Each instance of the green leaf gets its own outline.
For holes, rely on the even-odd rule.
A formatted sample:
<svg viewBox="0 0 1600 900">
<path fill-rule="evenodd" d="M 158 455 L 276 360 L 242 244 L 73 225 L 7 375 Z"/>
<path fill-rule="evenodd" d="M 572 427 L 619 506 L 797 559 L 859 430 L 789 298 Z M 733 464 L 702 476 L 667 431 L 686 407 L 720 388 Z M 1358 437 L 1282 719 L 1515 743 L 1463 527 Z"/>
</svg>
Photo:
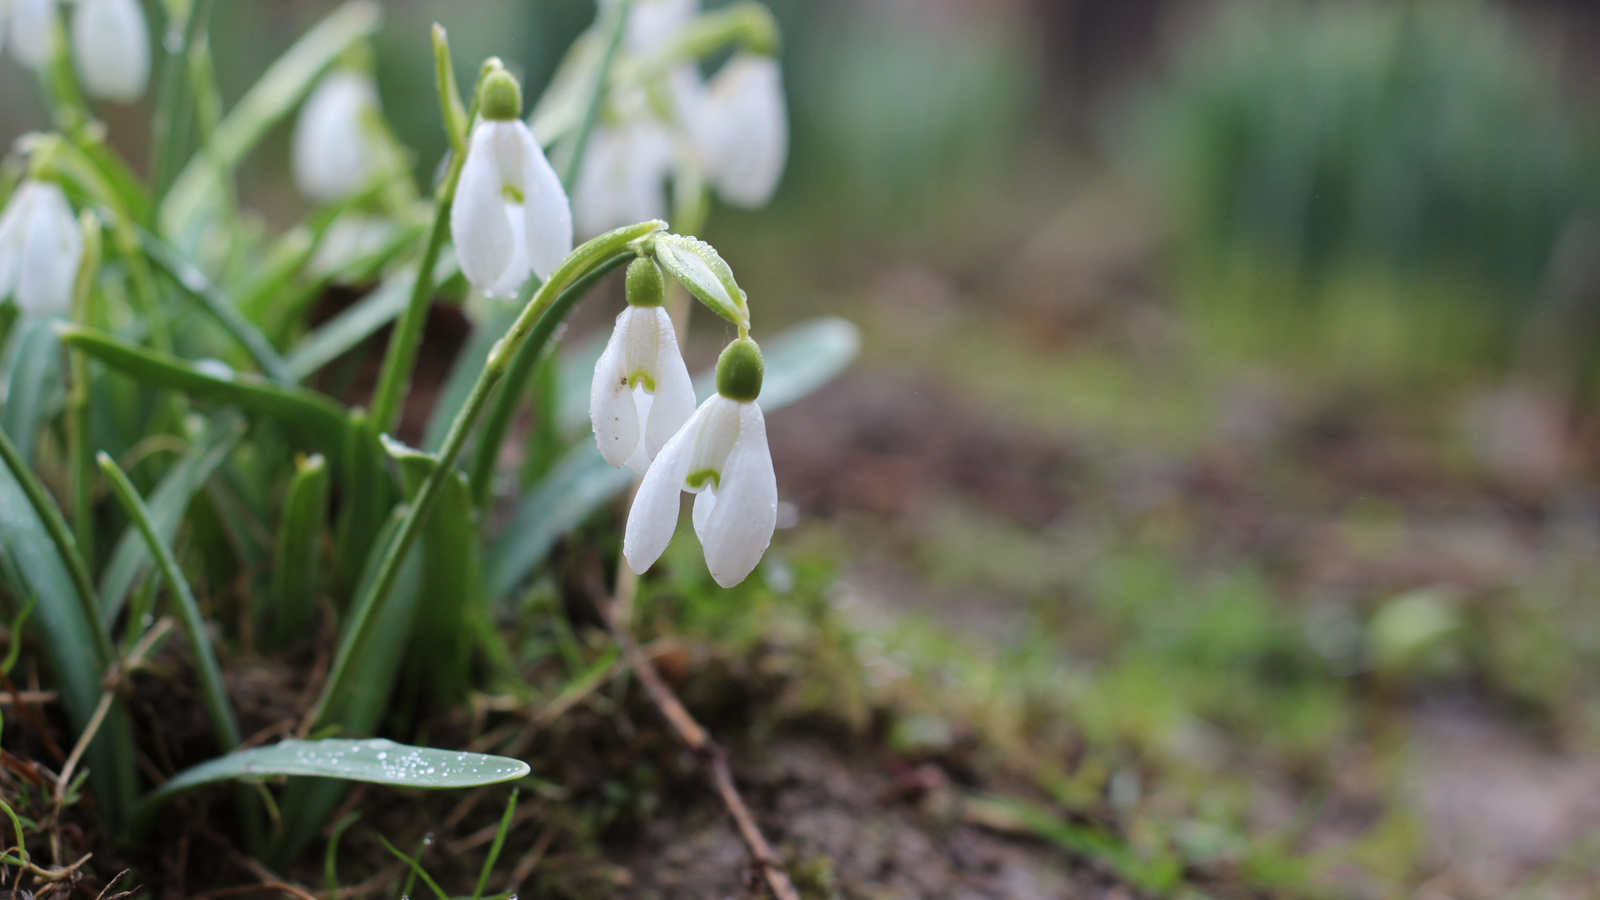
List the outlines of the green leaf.
<svg viewBox="0 0 1600 900">
<path fill-rule="evenodd" d="M 486 579 L 490 598 L 507 598 L 541 564 L 557 541 L 588 518 L 594 511 L 632 483 L 631 471 L 612 468 L 599 454 L 592 441 L 585 439 L 568 452 L 552 471 L 520 501 L 511 518 L 490 545 L 486 558 Z M 763 344 L 767 370 L 760 405 L 767 414 L 805 397 L 838 375 L 853 359 L 859 347 L 859 331 L 852 323 L 834 316 L 798 324 Z M 713 388 L 714 372 L 704 372 L 696 378 L 697 393 L 706 397 Z M 583 372 L 569 373 L 568 379 L 583 377 Z"/>
<path fill-rule="evenodd" d="M 246 351 L 266 375 L 279 384 L 292 385 L 297 380 L 284 360 L 263 334 L 241 314 L 234 301 L 209 281 L 202 272 L 157 238 L 141 229 L 139 237 L 143 251 L 155 266 L 169 277 L 202 306 Z"/>
<path fill-rule="evenodd" d="M 711 245 L 692 237 L 661 233 L 653 239 L 655 260 L 705 305 L 720 316 L 741 328 L 748 328 L 750 323 L 748 309 L 744 293 L 737 284 L 731 269 Z"/>
<path fill-rule="evenodd" d="M 314 600 L 320 585 L 321 538 L 328 519 L 330 478 L 325 458 L 319 455 L 297 460 L 297 471 L 289 486 L 277 534 L 270 596 L 274 635 L 281 645 L 309 629 Z"/>
<path fill-rule="evenodd" d="M 60 358 L 60 344 L 50 320 L 38 319 L 27 324 L 18 338 L 7 377 L 8 387 L 0 423 L 11 437 L 23 459 L 31 464 L 37 434 L 55 408 L 59 407 L 64 397 Z"/>
<path fill-rule="evenodd" d="M 59 324 L 56 329 L 62 340 L 110 367 L 151 385 L 182 391 L 194 397 L 238 406 L 247 412 L 272 419 L 312 439 L 321 451 L 333 456 L 341 452 L 346 419 L 344 410 L 329 398 L 310 390 L 276 385 L 259 376 L 235 371 L 215 361 L 192 363 L 121 340 L 104 332 L 73 325 Z"/>
<path fill-rule="evenodd" d="M 341 500 L 336 529 L 335 576 L 338 593 L 344 596 L 351 595 L 364 568 L 371 564 L 369 557 L 395 499 L 395 490 L 386 465 L 385 453 L 375 426 L 364 410 L 357 410 L 349 416 L 345 437 L 340 482 Z"/>
<path fill-rule="evenodd" d="M 199 787 L 223 781 L 291 776 L 336 779 L 418 789 L 460 789 L 500 783 L 525 777 L 531 769 L 525 762 L 505 757 L 404 745 L 385 739 L 328 739 L 311 741 L 287 740 L 273 745 L 234 752 L 182 771 L 143 799 L 137 819 L 146 821 L 159 805 L 174 796 Z"/>
<path fill-rule="evenodd" d="M 194 496 L 238 445 L 245 432 L 242 422 L 231 416 L 218 420 L 195 442 L 166 474 L 147 500 L 155 531 L 163 542 L 170 544 L 175 538 L 187 509 Z M 152 561 L 148 547 L 135 526 L 130 524 L 120 539 L 101 578 L 100 587 L 103 620 L 108 626 L 116 620 L 130 591 L 149 569 Z"/>
<path fill-rule="evenodd" d="M 291 112 L 329 66 L 352 45 L 376 32 L 381 20 L 382 6 L 370 0 L 352 0 L 338 9 L 301 38 L 265 72 L 261 78 L 215 128 L 203 149 L 187 164 L 174 183 L 161 209 L 161 230 L 167 238 L 183 245 L 207 205 L 226 192 L 224 186 L 236 166 L 275 124 Z"/>
<path fill-rule="evenodd" d="M 166 582 L 192 654 L 202 695 L 216 740 L 223 750 L 231 750 L 241 742 L 238 727 L 210 638 L 196 599 L 171 550 L 156 531 L 149 509 L 127 477 L 110 457 L 102 451 L 97 457 L 98 464 L 110 483 L 114 494 L 137 527 Z"/>
<path fill-rule="evenodd" d="M 8 466 L 0 466 L 0 547 L 13 564 L 2 568 L 14 582 L 8 587 L 15 596 L 35 598 L 36 608 L 32 621 L 42 637 L 44 653 L 71 724 L 81 732 L 100 700 L 103 673 L 94 630 L 100 627 L 82 603 L 68 567 L 25 490 Z M 137 781 L 131 729 L 121 701 L 114 704 L 85 758 L 92 775 L 90 782 L 97 804 L 112 821 L 119 821 L 135 796 Z"/>
</svg>

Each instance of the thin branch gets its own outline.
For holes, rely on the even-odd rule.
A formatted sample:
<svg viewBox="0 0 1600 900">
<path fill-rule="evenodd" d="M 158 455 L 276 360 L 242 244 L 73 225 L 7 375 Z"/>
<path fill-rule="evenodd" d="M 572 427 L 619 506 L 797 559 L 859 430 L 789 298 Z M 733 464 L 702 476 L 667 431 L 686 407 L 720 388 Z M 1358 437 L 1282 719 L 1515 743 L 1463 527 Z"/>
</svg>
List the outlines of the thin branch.
<svg viewBox="0 0 1600 900">
<path fill-rule="evenodd" d="M 598 611 L 653 704 L 682 743 L 699 757 L 720 800 L 735 824 L 741 839 L 777 900 L 799 900 L 798 892 L 758 826 L 733 781 L 725 752 L 695 720 L 660 676 L 650 658 L 644 654 L 612 612 L 612 606 L 598 589 L 594 594 L 594 601 Z"/>
</svg>

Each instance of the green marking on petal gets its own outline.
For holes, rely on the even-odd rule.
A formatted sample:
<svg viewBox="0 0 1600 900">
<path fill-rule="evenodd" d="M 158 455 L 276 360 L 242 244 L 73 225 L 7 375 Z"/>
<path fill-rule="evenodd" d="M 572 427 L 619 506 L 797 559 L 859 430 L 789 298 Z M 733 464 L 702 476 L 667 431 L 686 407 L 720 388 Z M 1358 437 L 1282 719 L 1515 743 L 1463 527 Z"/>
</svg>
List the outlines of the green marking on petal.
<svg viewBox="0 0 1600 900">
<path fill-rule="evenodd" d="M 655 380 L 648 374 L 642 371 L 629 375 L 628 384 L 631 389 L 637 388 L 642 384 L 646 392 L 653 394 L 656 388 Z"/>
<path fill-rule="evenodd" d="M 714 487 L 720 487 L 720 473 L 713 469 L 705 469 L 687 476 L 686 483 L 692 488 L 698 489 L 705 486 L 708 482 Z"/>
<path fill-rule="evenodd" d="M 502 194 L 507 201 L 514 204 L 520 204 L 524 203 L 524 194 L 518 188 L 513 185 L 507 184 L 502 187 Z"/>
</svg>

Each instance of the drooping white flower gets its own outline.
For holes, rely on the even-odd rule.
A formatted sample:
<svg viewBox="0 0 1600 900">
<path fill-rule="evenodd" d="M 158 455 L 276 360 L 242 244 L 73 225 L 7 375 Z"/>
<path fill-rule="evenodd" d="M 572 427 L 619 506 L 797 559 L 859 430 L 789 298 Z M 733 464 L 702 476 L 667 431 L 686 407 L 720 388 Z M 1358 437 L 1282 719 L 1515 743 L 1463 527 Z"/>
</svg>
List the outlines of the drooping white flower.
<svg viewBox="0 0 1600 900">
<path fill-rule="evenodd" d="M 661 48 L 669 42 L 701 11 L 701 0 L 634 0 L 626 28 L 625 37 L 629 49 L 636 53 L 645 53 Z"/>
<path fill-rule="evenodd" d="M 613 332 L 595 368 L 591 386 L 590 409 L 592 426 L 601 455 L 613 466 L 627 466 L 642 477 L 660 450 L 691 416 L 696 408 L 693 386 L 679 348 L 671 318 L 663 306 L 666 291 L 662 273 L 653 261 L 642 257 L 630 264 L 627 275 L 628 307 L 619 315 Z"/>
<path fill-rule="evenodd" d="M 150 36 L 145 16 L 137 0 L 81 0 L 71 26 L 77 67 L 86 90 L 95 97 L 125 103 L 137 100 L 145 91 L 151 68 Z"/>
<path fill-rule="evenodd" d="M 301 108 L 293 136 L 291 163 L 295 186 L 308 198 L 325 203 L 338 200 L 364 187 L 372 177 L 380 155 L 366 124 L 379 108 L 378 92 L 369 74 L 349 69 L 336 69 L 323 78 Z"/>
<path fill-rule="evenodd" d="M 687 109 L 687 118 L 698 156 L 711 185 L 725 202 L 735 206 L 750 208 L 764 206 L 774 194 L 785 167 L 789 142 L 788 123 L 780 66 L 774 57 L 740 52 L 713 76 L 702 96 Z"/>
<path fill-rule="evenodd" d="M 652 219 L 666 219 L 665 181 L 671 166 L 671 147 L 667 133 L 651 118 L 639 117 L 617 125 L 597 127 L 591 139 L 573 196 L 573 208 L 578 235 L 593 236 L 618 227 Z"/>
<path fill-rule="evenodd" d="M 57 0 L 10 0 L 8 29 L 12 56 L 22 65 L 35 69 L 43 67 L 50 61 L 53 45 Z"/>
<path fill-rule="evenodd" d="M 516 117 L 520 112 L 520 89 L 508 74 L 501 72 L 487 78 L 480 107 L 484 119 L 474 128 L 457 187 L 451 215 L 451 230 L 461 268 L 472 285 L 489 296 L 514 297 L 531 272 L 547 279 L 572 250 L 573 228 L 571 209 L 563 186 L 527 125 Z"/>
<path fill-rule="evenodd" d="M 732 588 L 751 573 L 770 543 L 776 524 L 777 494 L 775 476 L 762 413 L 755 399 L 760 387 L 760 355 L 753 342 L 743 338 L 729 345 L 718 365 L 718 392 L 702 404 L 660 451 L 640 485 L 626 525 L 623 553 L 633 571 L 642 574 L 658 559 L 672 539 L 677 523 L 681 490 L 697 494 L 692 520 L 710 573 L 719 585 Z"/>
<path fill-rule="evenodd" d="M 65 311 L 70 308 L 83 250 L 82 234 L 64 193 L 57 184 L 29 179 L 20 185 L 0 216 L 0 299 L 12 297 L 23 311 L 38 313 Z"/>
</svg>

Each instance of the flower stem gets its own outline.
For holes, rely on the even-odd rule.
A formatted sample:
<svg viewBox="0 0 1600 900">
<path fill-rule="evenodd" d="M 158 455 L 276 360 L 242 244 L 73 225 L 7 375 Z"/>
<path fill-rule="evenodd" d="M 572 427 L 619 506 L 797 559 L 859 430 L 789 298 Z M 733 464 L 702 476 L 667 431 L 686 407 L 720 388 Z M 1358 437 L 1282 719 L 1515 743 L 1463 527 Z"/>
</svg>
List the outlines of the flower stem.
<svg viewBox="0 0 1600 900">
<path fill-rule="evenodd" d="M 151 179 L 153 199 L 151 210 L 159 209 L 161 200 L 176 177 L 181 155 L 186 148 L 190 136 L 193 108 L 190 86 L 188 58 L 190 47 L 207 28 L 212 4 L 211 0 L 195 0 L 185 20 L 168 22 L 169 32 L 161 44 L 165 50 L 158 98 L 151 126 L 152 144 L 150 158 L 153 164 Z"/>
<path fill-rule="evenodd" d="M 324 687 L 302 728 L 303 734 L 330 723 L 324 719 L 336 699 L 345 693 L 350 664 L 367 641 L 396 584 L 404 562 L 446 480 L 451 476 L 469 435 L 487 407 L 493 391 L 542 316 L 568 292 L 583 288 L 585 276 L 616 258 L 634 255 L 629 245 L 665 229 L 664 222 L 651 221 L 606 233 L 577 248 L 536 292 L 507 332 L 490 352 L 486 365 L 448 432 L 437 463 L 404 514 L 393 538 L 387 543 L 376 573 L 354 605 Z"/>
<path fill-rule="evenodd" d="M 390 338 L 372 403 L 372 420 L 380 433 L 393 429 L 409 389 L 428 309 L 433 297 L 433 271 L 444 242 L 449 234 L 450 211 L 467 153 L 452 151 L 449 166 L 437 190 L 435 216 L 423 256 L 419 264 L 408 305 Z M 481 71 L 473 92 L 473 101 L 465 116 L 467 133 L 476 114 L 477 98 L 483 79 L 493 68 L 487 64 Z M 453 74 L 447 84 L 442 80 L 451 73 L 447 62 L 440 69 L 440 93 L 453 95 L 455 91 Z M 457 130 L 454 122 L 446 120 L 446 131 L 453 136 Z M 442 109 L 450 110 L 453 106 L 445 99 Z"/>
<path fill-rule="evenodd" d="M 596 72 L 580 126 L 570 146 L 570 154 L 562 171 L 562 181 L 569 195 L 574 192 L 580 175 L 587 148 L 595 128 L 608 91 L 611 74 L 622 42 L 632 0 L 622 0 L 615 7 L 605 50 Z"/>
</svg>

